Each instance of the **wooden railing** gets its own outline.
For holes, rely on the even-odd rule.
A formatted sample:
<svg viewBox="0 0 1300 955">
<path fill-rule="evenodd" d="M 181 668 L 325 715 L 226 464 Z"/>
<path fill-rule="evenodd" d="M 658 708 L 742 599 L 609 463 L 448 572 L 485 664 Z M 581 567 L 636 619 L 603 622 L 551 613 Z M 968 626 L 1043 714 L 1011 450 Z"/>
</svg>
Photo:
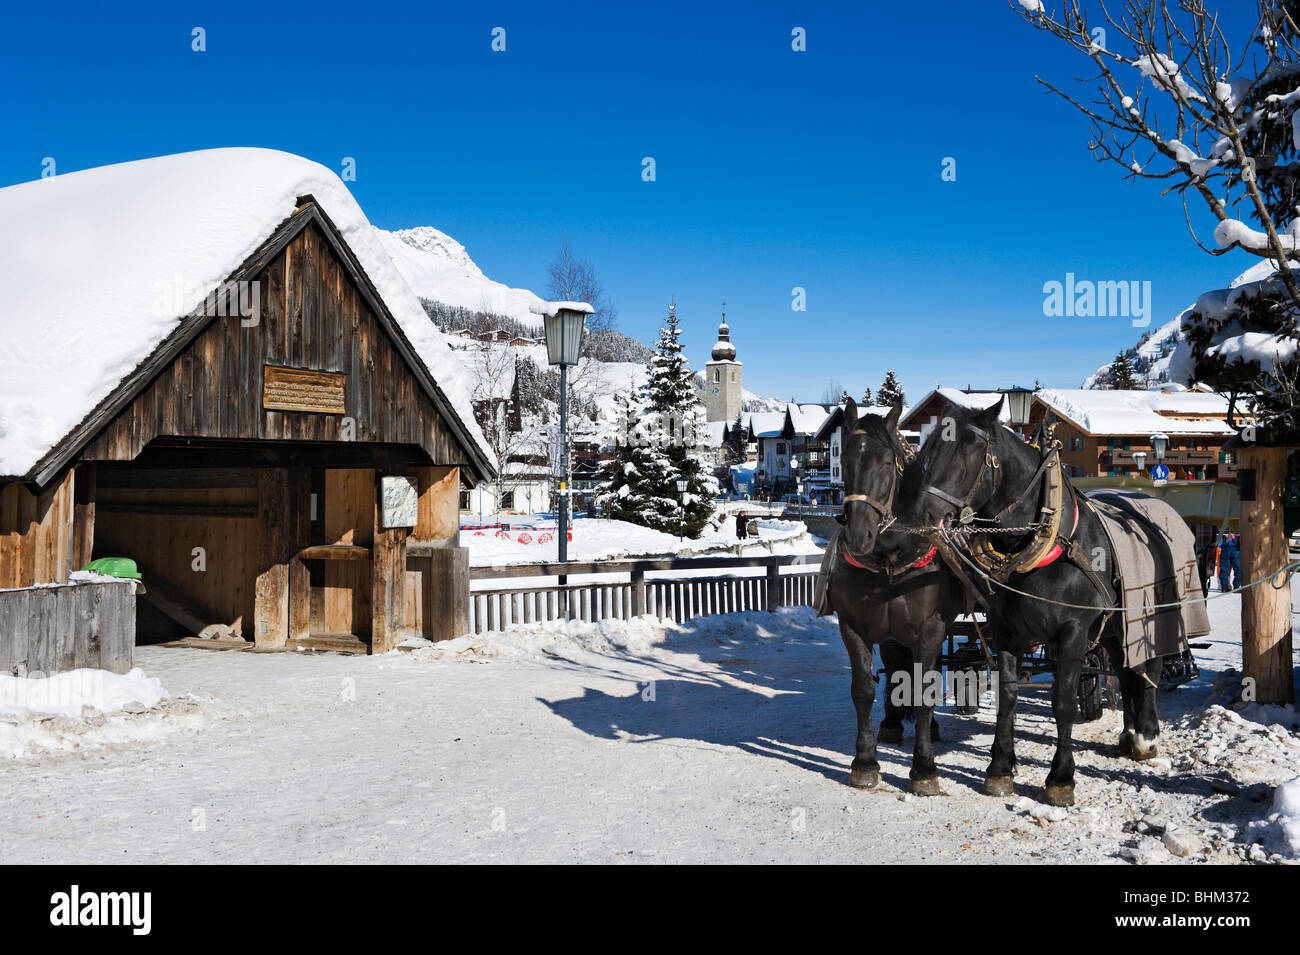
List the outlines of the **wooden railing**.
<svg viewBox="0 0 1300 955">
<path fill-rule="evenodd" d="M 550 563 L 471 568 L 470 631 L 477 634 L 516 625 L 563 619 L 590 621 L 622 619 L 648 614 L 678 622 L 709 614 L 773 610 L 783 606 L 812 605 L 820 555 L 791 555 L 764 557 L 717 557 L 615 561 L 588 563 Z M 474 585 L 485 581 L 559 577 L 559 583 L 506 589 L 475 589 Z M 683 570 L 763 570 L 763 574 L 681 576 Z M 627 579 L 565 583 L 567 577 L 584 576 L 612 577 L 618 575 Z M 811 565 L 811 569 L 784 573 L 781 569 Z M 674 576 L 646 576 L 668 573 Z"/>
</svg>

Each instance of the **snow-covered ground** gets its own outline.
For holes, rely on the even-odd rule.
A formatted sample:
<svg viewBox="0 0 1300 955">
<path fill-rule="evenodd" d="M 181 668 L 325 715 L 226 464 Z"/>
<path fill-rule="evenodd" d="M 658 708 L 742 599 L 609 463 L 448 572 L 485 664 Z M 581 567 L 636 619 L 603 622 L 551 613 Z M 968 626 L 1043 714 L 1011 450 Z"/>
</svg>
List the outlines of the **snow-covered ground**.
<svg viewBox="0 0 1300 955">
<path fill-rule="evenodd" d="M 1079 807 L 1052 811 L 1037 801 L 1052 749 L 1053 728 L 1044 691 L 1022 693 L 1017 796 L 998 800 L 978 792 L 991 738 L 992 712 L 961 720 L 945 705 L 938 756 L 945 797 L 922 798 L 906 795 L 911 740 L 881 748 L 884 788 L 864 793 L 845 786 L 854 729 L 845 655 L 833 622 L 801 609 L 703 618 L 678 628 L 648 619 L 518 630 L 375 658 L 140 648 L 136 662 L 173 695 L 131 712 L 58 717 L 56 740 L 32 738 L 0 764 L 1 862 L 709 862 L 1153 862 L 1279 860 L 1296 852 L 1296 783 L 1275 796 L 1275 786 L 1300 774 L 1294 711 L 1211 707 L 1228 668 L 1239 665 L 1236 596 L 1211 602 L 1216 629 L 1198 681 L 1162 697 L 1161 758 L 1141 765 L 1114 756 L 1118 714 L 1076 728 Z"/>
</svg>

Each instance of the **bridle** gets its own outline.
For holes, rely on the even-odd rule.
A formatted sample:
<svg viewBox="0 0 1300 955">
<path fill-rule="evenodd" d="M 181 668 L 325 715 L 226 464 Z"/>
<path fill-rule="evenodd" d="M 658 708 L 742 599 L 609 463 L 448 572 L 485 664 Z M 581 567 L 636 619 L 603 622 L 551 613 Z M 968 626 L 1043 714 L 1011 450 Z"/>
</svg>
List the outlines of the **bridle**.
<svg viewBox="0 0 1300 955">
<path fill-rule="evenodd" d="M 930 484 L 924 485 L 920 493 L 928 493 L 946 502 L 958 510 L 960 523 L 969 524 L 974 518 L 974 511 L 971 502 L 987 476 L 992 479 L 993 486 L 992 490 L 996 490 L 996 482 L 1000 466 L 999 459 L 993 451 L 993 437 L 990 433 L 968 421 L 964 427 L 984 440 L 984 464 L 962 499 Z"/>
<path fill-rule="evenodd" d="M 904 462 L 895 449 L 890 448 L 894 465 L 891 471 L 891 480 L 885 503 L 865 493 L 856 493 L 847 495 L 843 498 L 842 503 L 860 502 L 865 503 L 876 511 L 879 516 L 876 532 L 877 536 L 889 528 L 898 519 L 892 514 L 893 502 L 897 494 L 899 479 L 904 470 Z M 843 525 L 847 524 L 847 511 L 837 516 L 837 522 Z M 856 429 L 855 433 L 866 433 L 861 429 Z"/>
</svg>

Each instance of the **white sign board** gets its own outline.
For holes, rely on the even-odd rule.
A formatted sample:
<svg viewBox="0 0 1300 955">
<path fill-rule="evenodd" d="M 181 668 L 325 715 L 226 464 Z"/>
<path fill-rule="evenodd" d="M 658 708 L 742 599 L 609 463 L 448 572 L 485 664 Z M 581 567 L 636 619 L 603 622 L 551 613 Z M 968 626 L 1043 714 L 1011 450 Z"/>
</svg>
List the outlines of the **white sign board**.
<svg viewBox="0 0 1300 955">
<path fill-rule="evenodd" d="M 418 489 L 416 479 L 405 476 L 386 476 L 381 478 L 382 512 L 382 528 L 414 527 L 418 521 Z"/>
</svg>

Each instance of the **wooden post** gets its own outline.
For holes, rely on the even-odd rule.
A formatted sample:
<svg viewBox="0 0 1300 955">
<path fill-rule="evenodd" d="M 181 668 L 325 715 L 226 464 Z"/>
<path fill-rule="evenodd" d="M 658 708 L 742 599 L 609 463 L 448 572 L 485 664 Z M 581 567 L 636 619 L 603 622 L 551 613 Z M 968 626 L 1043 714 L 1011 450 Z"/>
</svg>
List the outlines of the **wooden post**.
<svg viewBox="0 0 1300 955">
<path fill-rule="evenodd" d="M 375 498 L 371 577 L 371 652 L 377 654 L 389 652 L 405 637 L 405 616 L 406 544 L 411 528 L 383 528 L 383 514 L 382 471 L 375 472 Z"/>
<path fill-rule="evenodd" d="M 1254 681 L 1255 701 L 1268 704 L 1294 703 L 1292 660 L 1291 597 L 1289 585 L 1276 590 L 1270 582 L 1251 587 L 1242 595 L 1243 677 Z M 1286 473 L 1286 449 L 1278 447 L 1244 447 L 1239 453 L 1239 467 L 1255 470 L 1255 500 L 1240 503 L 1241 558 L 1243 583 L 1250 583 L 1278 570 L 1290 559 L 1284 527 L 1283 496 Z"/>
<path fill-rule="evenodd" d="M 420 583 L 419 605 L 422 636 L 435 641 L 455 638 L 470 633 L 469 608 L 469 568 L 468 549 L 459 547 L 435 547 L 415 556 L 408 557 L 407 570 L 418 570 Z"/>
<path fill-rule="evenodd" d="M 295 467 L 288 470 L 288 493 L 287 497 L 289 533 L 290 538 L 288 574 L 289 588 L 288 639 L 304 640 L 310 637 L 311 608 L 311 575 L 309 566 L 296 555 L 312 543 L 311 535 L 312 531 L 310 503 L 312 489 L 311 468 Z"/>
<path fill-rule="evenodd" d="M 638 569 L 631 572 L 632 595 L 632 607 L 631 611 L 633 616 L 640 616 L 646 613 L 646 593 L 645 570 Z"/>
<path fill-rule="evenodd" d="M 775 559 L 770 559 L 767 566 L 766 577 L 766 587 L 767 593 L 766 610 L 773 612 L 781 606 L 780 573 L 779 565 Z"/>
<path fill-rule="evenodd" d="M 95 464 L 91 463 L 76 466 L 74 474 L 74 499 L 73 532 L 71 549 L 70 570 L 80 570 L 92 560 L 93 554 L 96 492 L 97 488 Z"/>
<path fill-rule="evenodd" d="M 258 520 L 260 532 L 258 574 L 255 590 L 254 635 L 255 645 L 260 649 L 280 648 L 286 646 L 289 630 L 289 563 L 292 556 L 292 523 L 289 508 L 289 471 L 281 468 L 258 469 L 257 485 L 258 499 Z"/>
</svg>

